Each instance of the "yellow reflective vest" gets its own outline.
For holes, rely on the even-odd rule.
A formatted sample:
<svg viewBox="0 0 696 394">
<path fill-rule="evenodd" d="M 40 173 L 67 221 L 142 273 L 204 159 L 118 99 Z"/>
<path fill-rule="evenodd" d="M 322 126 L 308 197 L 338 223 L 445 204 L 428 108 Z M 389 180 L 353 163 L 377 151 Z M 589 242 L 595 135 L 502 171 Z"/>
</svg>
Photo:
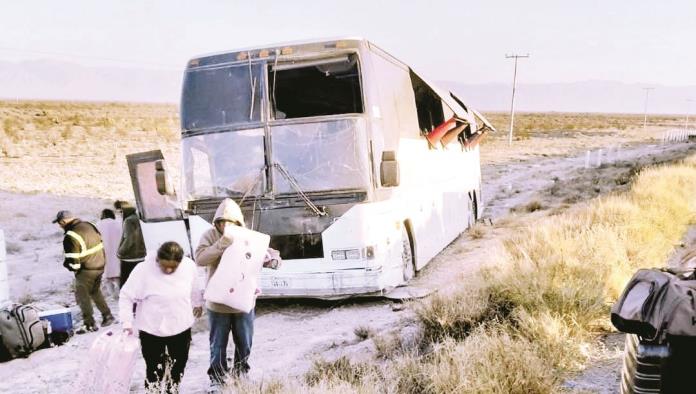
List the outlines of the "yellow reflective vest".
<svg viewBox="0 0 696 394">
<path fill-rule="evenodd" d="M 63 243 L 65 256 L 64 266 L 71 271 L 77 271 L 81 269 L 94 270 L 103 270 L 105 263 L 105 258 L 101 236 L 95 226 L 88 222 L 84 222 L 77 219 L 66 226 L 64 239 Z"/>
</svg>

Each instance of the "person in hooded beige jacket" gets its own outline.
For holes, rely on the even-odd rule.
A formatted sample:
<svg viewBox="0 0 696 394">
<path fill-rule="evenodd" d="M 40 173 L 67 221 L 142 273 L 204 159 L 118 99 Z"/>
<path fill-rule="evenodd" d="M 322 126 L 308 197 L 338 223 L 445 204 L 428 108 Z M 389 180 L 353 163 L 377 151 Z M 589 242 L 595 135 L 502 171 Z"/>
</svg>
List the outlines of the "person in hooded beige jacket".
<svg viewBox="0 0 696 394">
<path fill-rule="evenodd" d="M 207 372 L 213 385 L 223 385 L 226 377 L 231 370 L 235 376 L 249 372 L 250 368 L 248 362 L 251 350 L 253 335 L 253 324 L 255 313 L 253 309 L 248 313 L 242 313 L 224 305 L 207 301 L 206 306 L 210 329 L 210 365 Z M 216 211 L 213 221 L 214 226 L 202 235 L 198 246 L 195 252 L 195 260 L 197 265 L 206 267 L 208 282 L 215 272 L 219 264 L 223 253 L 234 241 L 223 234 L 227 225 L 245 226 L 243 215 L 239 207 L 233 200 L 228 198 L 222 201 Z M 235 348 L 233 368 L 228 367 L 226 349 L 231 331 Z M 280 258 L 275 250 L 269 249 L 267 256 L 266 267 L 277 268 Z"/>
</svg>

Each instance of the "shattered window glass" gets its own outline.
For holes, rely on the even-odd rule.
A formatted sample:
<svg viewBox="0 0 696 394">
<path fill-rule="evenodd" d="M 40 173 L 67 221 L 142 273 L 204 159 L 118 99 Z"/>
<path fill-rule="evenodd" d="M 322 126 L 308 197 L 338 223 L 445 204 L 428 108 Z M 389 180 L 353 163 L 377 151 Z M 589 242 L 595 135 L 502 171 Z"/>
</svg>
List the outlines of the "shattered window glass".
<svg viewBox="0 0 696 394">
<path fill-rule="evenodd" d="M 206 197 L 239 197 L 246 194 L 250 196 L 262 194 L 264 187 L 264 178 L 263 171 L 265 167 L 264 146 L 264 132 L 261 128 L 210 134 L 184 138 L 182 142 L 183 158 L 185 164 L 184 183 L 187 199 Z"/>
<path fill-rule="evenodd" d="M 283 166 L 304 192 L 356 189 L 364 189 L 369 186 L 368 151 L 366 140 L 364 120 L 359 118 L 303 124 L 276 126 L 271 129 L 273 161 Z M 277 193 L 298 193 L 283 173 L 274 167 L 274 180 Z"/>
</svg>

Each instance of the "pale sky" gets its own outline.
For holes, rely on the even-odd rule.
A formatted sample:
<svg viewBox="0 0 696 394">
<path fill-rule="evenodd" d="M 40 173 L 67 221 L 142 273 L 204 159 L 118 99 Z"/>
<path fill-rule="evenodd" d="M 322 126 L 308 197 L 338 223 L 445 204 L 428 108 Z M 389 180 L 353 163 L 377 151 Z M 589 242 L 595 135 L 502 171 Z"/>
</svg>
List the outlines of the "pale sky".
<svg viewBox="0 0 696 394">
<path fill-rule="evenodd" d="M 66 60 L 86 65 L 103 64 L 131 67 L 159 66 L 180 69 L 188 59 L 201 54 L 280 42 L 340 36 L 361 36 L 367 38 L 432 79 L 470 83 L 509 82 L 512 77 L 512 61 L 504 59 L 506 53 L 532 54 L 530 59 L 521 60 L 518 77 L 522 83 L 537 83 L 605 80 L 672 85 L 696 85 L 696 0 L 652 0 L 579 1 L 545 0 L 503 1 L 457 1 L 451 0 L 405 1 L 356 0 L 344 1 L 211 1 L 152 1 L 4 0 L 0 6 L 0 62 L 42 58 Z"/>
</svg>

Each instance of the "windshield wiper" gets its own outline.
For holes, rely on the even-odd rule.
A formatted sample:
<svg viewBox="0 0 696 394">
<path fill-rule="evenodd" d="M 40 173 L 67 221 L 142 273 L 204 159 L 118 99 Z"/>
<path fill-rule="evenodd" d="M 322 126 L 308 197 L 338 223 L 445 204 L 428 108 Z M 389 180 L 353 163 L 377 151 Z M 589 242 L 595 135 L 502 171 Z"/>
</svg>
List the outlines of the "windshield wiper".
<svg viewBox="0 0 696 394">
<path fill-rule="evenodd" d="M 294 188 L 298 194 L 309 208 L 317 215 L 321 217 L 327 215 L 326 210 L 322 207 L 321 209 L 314 204 L 304 192 L 300 187 L 296 180 L 290 175 L 286 168 L 279 163 L 275 162 L 273 165 L 286 179 L 290 185 L 290 186 Z"/>
<path fill-rule="evenodd" d="M 255 100 L 256 78 L 252 76 L 252 68 L 251 57 L 248 51 L 247 54 L 249 69 L 249 76 L 251 91 L 251 96 L 250 111 L 249 120 L 253 120 L 253 116 Z"/>
</svg>

